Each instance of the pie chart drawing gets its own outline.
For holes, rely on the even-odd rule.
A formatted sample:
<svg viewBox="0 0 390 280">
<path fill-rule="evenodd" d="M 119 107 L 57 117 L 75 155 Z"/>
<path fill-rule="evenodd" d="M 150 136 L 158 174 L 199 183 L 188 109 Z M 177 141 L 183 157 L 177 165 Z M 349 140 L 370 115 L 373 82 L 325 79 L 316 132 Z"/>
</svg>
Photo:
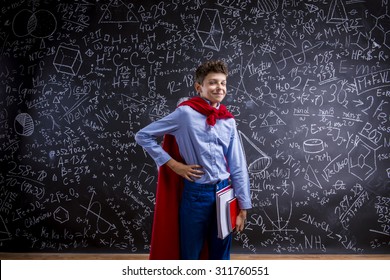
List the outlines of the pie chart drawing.
<svg viewBox="0 0 390 280">
<path fill-rule="evenodd" d="M 16 116 L 14 123 L 14 127 L 17 134 L 24 136 L 30 136 L 33 134 L 34 130 L 34 123 L 32 117 L 27 113 L 21 113 Z"/>
</svg>

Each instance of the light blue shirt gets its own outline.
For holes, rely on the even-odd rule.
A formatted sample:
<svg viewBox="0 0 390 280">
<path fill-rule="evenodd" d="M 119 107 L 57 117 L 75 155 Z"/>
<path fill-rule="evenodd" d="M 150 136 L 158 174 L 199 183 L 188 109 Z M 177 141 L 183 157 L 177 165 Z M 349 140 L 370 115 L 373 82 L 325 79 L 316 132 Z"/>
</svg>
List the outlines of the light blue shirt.
<svg viewBox="0 0 390 280">
<path fill-rule="evenodd" d="M 239 203 L 240 209 L 250 209 L 251 207 L 249 178 L 246 161 L 236 127 L 236 123 L 234 118 L 224 119 L 218 119 L 215 125 L 211 126 L 206 123 L 206 116 L 200 113 L 188 106 L 180 106 L 173 112 L 165 117 L 154 122 L 145 127 L 138 132 L 135 137 L 136 142 L 143 147 L 154 160 L 159 167 L 172 158 L 157 142 L 157 138 L 167 134 L 174 135 L 179 148 L 180 153 L 186 164 L 195 164 L 203 166 L 204 175 L 195 182 L 202 184 L 212 184 L 230 177 L 237 198 Z"/>
</svg>

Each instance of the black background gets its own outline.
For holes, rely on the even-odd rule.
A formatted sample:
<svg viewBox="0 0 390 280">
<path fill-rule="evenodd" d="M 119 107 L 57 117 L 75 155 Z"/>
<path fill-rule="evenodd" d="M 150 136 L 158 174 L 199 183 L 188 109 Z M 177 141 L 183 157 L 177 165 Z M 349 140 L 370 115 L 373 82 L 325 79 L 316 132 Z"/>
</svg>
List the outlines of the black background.
<svg viewBox="0 0 390 280">
<path fill-rule="evenodd" d="M 0 251 L 148 253 L 149 249 L 157 173 L 155 163 L 134 141 L 134 133 L 152 121 L 170 113 L 181 98 L 194 95 L 193 72 L 200 63 L 209 59 L 223 59 L 229 65 L 228 94 L 224 102 L 235 116 L 248 163 L 253 204 L 244 233 L 234 236 L 233 252 L 251 254 L 274 253 L 320 254 L 390 253 L 390 66 L 390 19 L 387 1 L 324 0 L 210 1 L 75 1 L 71 4 L 55 1 L 20 1 L 1 1 L 0 20 Z"/>
</svg>

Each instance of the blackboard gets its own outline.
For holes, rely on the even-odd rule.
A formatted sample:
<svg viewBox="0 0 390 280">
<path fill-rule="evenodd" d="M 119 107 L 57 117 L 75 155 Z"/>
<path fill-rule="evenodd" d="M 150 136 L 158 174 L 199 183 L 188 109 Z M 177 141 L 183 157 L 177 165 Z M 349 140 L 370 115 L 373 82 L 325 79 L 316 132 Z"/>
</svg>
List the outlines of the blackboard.
<svg viewBox="0 0 390 280">
<path fill-rule="evenodd" d="M 134 134 L 145 125 L 172 112 L 181 98 L 195 95 L 193 72 L 202 61 L 221 58 L 229 65 L 228 94 L 224 101 L 235 117 L 248 164 L 253 208 L 249 211 L 246 231 L 234 236 L 233 253 L 258 254 L 370 254 L 390 252 L 390 14 L 388 0 L 307 0 L 215 0 L 128 1 L 110 0 L 83 0 L 66 3 L 62 1 L 1 1 L 0 20 L 0 250 L 6 252 L 86 252 L 149 253 L 157 171 L 154 161 L 134 142 Z"/>
</svg>

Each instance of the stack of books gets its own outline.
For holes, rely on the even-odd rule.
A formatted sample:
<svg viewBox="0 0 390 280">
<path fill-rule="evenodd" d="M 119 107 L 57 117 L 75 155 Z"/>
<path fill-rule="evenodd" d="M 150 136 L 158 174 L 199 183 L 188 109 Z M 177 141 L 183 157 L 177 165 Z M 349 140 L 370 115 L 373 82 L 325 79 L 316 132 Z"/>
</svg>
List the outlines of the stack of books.
<svg viewBox="0 0 390 280">
<path fill-rule="evenodd" d="M 233 188 L 231 186 L 227 186 L 227 187 L 217 192 L 216 197 L 217 212 L 218 234 L 218 238 L 225 239 L 235 228 L 236 224 L 236 220 L 239 210 L 237 198 L 235 197 Z"/>
</svg>

